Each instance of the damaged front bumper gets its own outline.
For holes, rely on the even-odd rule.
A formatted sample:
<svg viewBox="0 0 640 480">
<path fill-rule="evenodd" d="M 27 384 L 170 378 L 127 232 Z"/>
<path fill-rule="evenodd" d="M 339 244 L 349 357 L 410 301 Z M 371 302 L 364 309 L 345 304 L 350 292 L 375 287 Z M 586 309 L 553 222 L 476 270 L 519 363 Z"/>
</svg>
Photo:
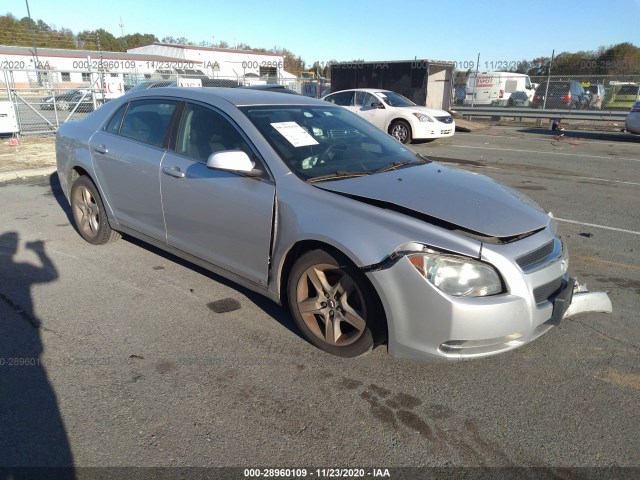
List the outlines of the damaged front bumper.
<svg viewBox="0 0 640 480">
<path fill-rule="evenodd" d="M 485 357 L 508 351 L 531 342 L 551 329 L 564 318 L 583 312 L 612 312 L 611 302 L 605 292 L 587 292 L 585 286 L 579 284 L 565 274 L 561 289 L 546 301 L 537 304 L 533 297 L 531 285 L 525 285 L 524 276 L 520 287 L 514 284 L 508 293 L 493 296 L 469 298 L 446 295 L 421 278 L 412 264 L 404 256 L 386 268 L 366 272 L 378 292 L 383 292 L 381 299 L 387 315 L 388 331 L 388 349 L 391 356 L 424 360 L 440 360 L 451 361 Z M 541 271 L 528 276 L 540 275 L 539 283 L 545 283 L 547 274 L 550 278 L 561 273 L 560 261 L 548 268 L 549 272 Z"/>
<path fill-rule="evenodd" d="M 612 313 L 612 304 L 606 292 L 589 292 L 586 287 L 586 285 L 579 285 L 576 281 L 572 300 L 569 306 L 563 316 L 564 319 L 580 313 L 593 312 L 608 313 Z"/>
</svg>

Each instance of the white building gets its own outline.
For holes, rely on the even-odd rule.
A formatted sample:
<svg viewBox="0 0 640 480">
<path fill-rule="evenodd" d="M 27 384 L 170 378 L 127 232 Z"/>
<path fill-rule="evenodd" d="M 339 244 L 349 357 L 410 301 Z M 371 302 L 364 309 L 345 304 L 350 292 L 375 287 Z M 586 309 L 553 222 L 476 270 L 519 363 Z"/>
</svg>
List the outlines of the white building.
<svg viewBox="0 0 640 480">
<path fill-rule="evenodd" d="M 150 45 L 129 49 L 128 52 L 132 54 L 142 54 L 168 57 L 183 61 L 188 64 L 199 65 L 205 74 L 211 78 L 223 78 L 236 79 L 244 83 L 266 83 L 267 79 L 278 80 L 280 84 L 295 80 L 295 76 L 284 70 L 284 57 L 280 55 L 246 50 L 241 50 L 158 43 L 154 43 Z"/>
<path fill-rule="evenodd" d="M 0 83 L 9 83 L 15 88 L 21 89 L 42 87 L 55 88 L 74 88 L 85 86 L 101 73 L 111 78 L 118 77 L 126 83 L 133 83 L 141 79 L 154 77 L 157 72 L 163 70 L 177 70 L 186 68 L 187 64 L 182 59 L 144 53 L 106 52 L 86 50 L 56 49 L 8 46 L 0 46 Z M 201 62 L 191 61 L 188 65 L 193 65 L 196 70 L 201 70 Z"/>
<path fill-rule="evenodd" d="M 284 70 L 284 56 L 251 51 L 155 43 L 150 45 L 131 49 L 127 52 L 111 52 L 87 50 L 57 49 L 8 46 L 0 46 L 0 90 L 7 86 L 22 90 L 65 89 L 88 87 L 96 88 L 98 83 L 118 83 L 122 94 L 126 85 L 133 85 L 145 79 L 176 81 L 176 74 L 182 77 L 199 77 L 203 79 L 229 79 L 217 81 L 238 84 L 260 84 L 276 82 L 298 91 L 300 90 L 296 77 Z"/>
</svg>

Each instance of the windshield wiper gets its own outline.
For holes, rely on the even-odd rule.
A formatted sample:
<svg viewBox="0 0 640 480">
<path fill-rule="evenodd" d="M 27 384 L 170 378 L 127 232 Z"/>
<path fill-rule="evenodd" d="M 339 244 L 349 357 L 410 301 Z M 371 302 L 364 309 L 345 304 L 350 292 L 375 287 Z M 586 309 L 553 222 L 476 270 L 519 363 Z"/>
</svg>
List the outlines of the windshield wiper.
<svg viewBox="0 0 640 480">
<path fill-rule="evenodd" d="M 394 161 L 393 163 L 379 169 L 372 173 L 381 173 L 397 169 L 406 166 L 414 164 L 418 164 L 422 165 L 428 162 L 422 161 L 411 160 L 409 161 Z"/>
<path fill-rule="evenodd" d="M 336 179 L 340 179 L 356 177 L 364 176 L 372 174 L 369 172 L 356 172 L 338 171 L 335 172 L 330 174 L 314 177 L 307 180 L 306 179 L 307 183 L 314 183 L 319 182 Z"/>
</svg>

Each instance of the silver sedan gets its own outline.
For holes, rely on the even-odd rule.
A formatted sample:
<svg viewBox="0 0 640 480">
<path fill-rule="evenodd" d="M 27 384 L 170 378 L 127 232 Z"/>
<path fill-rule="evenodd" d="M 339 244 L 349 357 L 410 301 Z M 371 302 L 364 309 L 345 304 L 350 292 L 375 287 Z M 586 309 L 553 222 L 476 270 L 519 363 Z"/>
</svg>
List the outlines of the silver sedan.
<svg viewBox="0 0 640 480">
<path fill-rule="evenodd" d="M 193 89 L 169 88 L 131 93 L 98 109 L 81 121 L 61 125 L 56 138 L 57 168 L 62 187 L 70 203 L 79 235 L 95 245 L 112 242 L 124 232 L 217 273 L 289 307 L 296 324 L 311 344 L 338 356 L 357 356 L 384 342 L 393 356 L 450 360 L 486 356 L 519 347 L 546 332 L 564 316 L 572 301 L 575 281 L 568 276 L 568 256 L 553 217 L 521 193 L 481 176 L 442 166 L 412 152 L 390 136 L 345 109 L 306 97 L 239 89 Z"/>
</svg>

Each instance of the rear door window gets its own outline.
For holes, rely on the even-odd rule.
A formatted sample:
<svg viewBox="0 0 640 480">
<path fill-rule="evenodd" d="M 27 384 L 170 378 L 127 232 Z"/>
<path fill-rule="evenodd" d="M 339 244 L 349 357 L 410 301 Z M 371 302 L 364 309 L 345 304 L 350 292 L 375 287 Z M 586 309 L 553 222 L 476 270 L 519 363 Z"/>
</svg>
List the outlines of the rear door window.
<svg viewBox="0 0 640 480">
<path fill-rule="evenodd" d="M 131 102 L 120 127 L 119 134 L 125 137 L 158 147 L 162 147 L 173 112 L 177 104 L 177 101 L 161 99 L 155 99 L 151 100 L 143 100 Z"/>
<path fill-rule="evenodd" d="M 338 92 L 326 98 L 327 101 L 334 104 L 342 106 L 352 106 L 352 99 L 355 92 L 349 91 L 345 91 L 343 92 Z"/>
</svg>

